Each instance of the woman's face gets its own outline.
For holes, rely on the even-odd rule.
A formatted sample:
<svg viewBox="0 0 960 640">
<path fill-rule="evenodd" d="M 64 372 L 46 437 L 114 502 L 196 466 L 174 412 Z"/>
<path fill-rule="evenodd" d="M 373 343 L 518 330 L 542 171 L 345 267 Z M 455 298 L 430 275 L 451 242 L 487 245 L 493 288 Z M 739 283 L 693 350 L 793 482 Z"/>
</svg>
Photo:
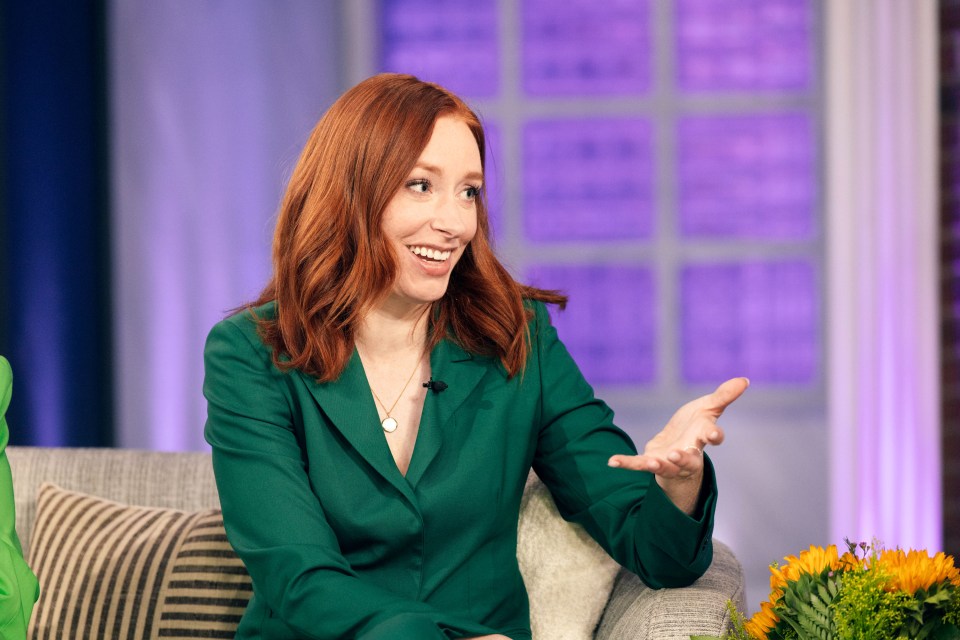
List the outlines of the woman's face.
<svg viewBox="0 0 960 640">
<path fill-rule="evenodd" d="M 398 257 L 398 273 L 385 305 L 400 305 L 396 310 L 431 303 L 441 298 L 446 292 L 451 272 L 477 231 L 476 199 L 483 181 L 482 168 L 478 147 L 471 131 L 463 121 L 451 116 L 442 116 L 436 122 L 430 139 L 404 184 L 388 204 L 382 222 L 384 235 L 392 245 Z"/>
</svg>

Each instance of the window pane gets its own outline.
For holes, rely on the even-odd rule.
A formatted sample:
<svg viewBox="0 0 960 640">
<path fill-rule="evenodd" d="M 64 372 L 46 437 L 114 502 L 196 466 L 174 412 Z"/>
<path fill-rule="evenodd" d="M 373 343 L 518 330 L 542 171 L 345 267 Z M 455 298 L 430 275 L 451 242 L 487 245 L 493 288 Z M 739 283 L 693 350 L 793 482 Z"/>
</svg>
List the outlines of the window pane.
<svg viewBox="0 0 960 640">
<path fill-rule="evenodd" d="M 740 91 L 807 90 L 811 88 L 814 69 L 812 49 L 813 16 L 810 0 L 676 0 L 678 86 L 685 91 Z"/>
<path fill-rule="evenodd" d="M 458 94 L 471 97 L 492 97 L 499 91 L 499 64 L 497 18 L 497 4 L 495 0 L 446 0 L 440 3 L 433 0 L 381 0 L 381 68 L 386 71 L 414 74 L 424 80 L 438 83 Z"/>
<path fill-rule="evenodd" d="M 652 49 L 649 0 L 522 0 L 522 18 L 523 86 L 527 94 L 533 96 L 618 95 L 642 94 L 651 86 Z"/>
<path fill-rule="evenodd" d="M 656 374 L 656 294 L 652 269 L 631 265 L 554 265 L 534 265 L 528 272 L 528 281 L 542 288 L 560 289 L 570 296 L 570 303 L 563 312 L 551 307 L 551 315 L 560 337 L 591 384 L 645 384 L 654 381 Z"/>
<path fill-rule="evenodd" d="M 586 119 L 582 120 L 545 120 L 528 122 L 523 130 L 523 167 L 524 225 L 528 239 L 538 242 L 568 242 L 580 240 L 615 240 L 647 238 L 653 233 L 653 169 L 651 127 L 648 121 L 640 119 Z"/>
<path fill-rule="evenodd" d="M 691 116 L 680 119 L 678 130 L 678 167 L 680 222 L 682 234 L 687 237 L 809 239 L 814 235 L 814 218 L 818 197 L 818 178 L 815 166 L 815 139 L 810 116 L 802 112 L 773 115 Z"/>
<path fill-rule="evenodd" d="M 819 292 L 812 263 L 808 260 L 689 265 L 681 271 L 681 342 L 683 377 L 689 383 L 717 383 L 731 377 L 744 375 L 757 382 L 803 384 L 815 381 L 819 367 Z"/>
</svg>

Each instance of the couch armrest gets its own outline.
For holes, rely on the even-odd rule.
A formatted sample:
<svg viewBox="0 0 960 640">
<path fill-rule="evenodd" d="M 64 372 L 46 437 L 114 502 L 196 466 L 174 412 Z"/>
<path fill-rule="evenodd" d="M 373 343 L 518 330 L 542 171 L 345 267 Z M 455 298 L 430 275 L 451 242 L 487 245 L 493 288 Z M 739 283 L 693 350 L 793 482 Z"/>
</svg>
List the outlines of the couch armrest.
<svg viewBox="0 0 960 640">
<path fill-rule="evenodd" d="M 689 636 L 695 634 L 719 636 L 731 623 L 727 602 L 732 600 L 740 611 L 744 611 L 744 576 L 742 567 L 728 546 L 714 540 L 714 560 L 707 572 L 691 586 L 685 588 L 653 590 L 645 586 L 636 575 L 624 569 L 619 574 L 595 636 L 596 640 L 689 640 Z"/>
</svg>

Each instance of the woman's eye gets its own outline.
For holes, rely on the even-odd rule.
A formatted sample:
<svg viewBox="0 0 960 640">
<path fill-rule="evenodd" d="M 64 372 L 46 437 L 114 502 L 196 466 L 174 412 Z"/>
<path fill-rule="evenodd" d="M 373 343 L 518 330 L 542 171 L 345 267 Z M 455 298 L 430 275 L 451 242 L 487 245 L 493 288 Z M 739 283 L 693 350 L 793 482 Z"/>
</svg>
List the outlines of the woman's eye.
<svg viewBox="0 0 960 640">
<path fill-rule="evenodd" d="M 430 185 L 429 181 L 422 179 L 418 179 L 414 180 L 411 180 L 406 183 L 406 187 L 414 192 L 424 194 L 430 192 Z"/>
<path fill-rule="evenodd" d="M 464 190 L 464 194 L 467 199 L 471 200 L 475 200 L 479 195 L 480 191 L 480 187 L 473 186 L 469 186 Z"/>
</svg>

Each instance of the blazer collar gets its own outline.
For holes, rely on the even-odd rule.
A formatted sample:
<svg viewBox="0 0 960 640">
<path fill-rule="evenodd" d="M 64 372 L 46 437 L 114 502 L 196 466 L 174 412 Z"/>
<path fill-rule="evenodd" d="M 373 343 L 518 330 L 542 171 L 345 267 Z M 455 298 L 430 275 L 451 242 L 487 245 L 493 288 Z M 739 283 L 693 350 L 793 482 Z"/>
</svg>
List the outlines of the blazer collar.
<svg viewBox="0 0 960 640">
<path fill-rule="evenodd" d="M 298 372 L 321 410 L 363 459 L 413 503 L 417 503 L 412 491 L 442 447 L 444 430 L 448 429 L 456 411 L 477 385 L 483 376 L 494 364 L 487 358 L 474 356 L 449 340 L 442 340 L 430 354 L 432 378 L 447 383 L 447 389 L 441 392 L 428 391 L 423 411 L 417 440 L 406 478 L 399 472 L 379 424 L 379 415 L 359 355 L 355 350 L 340 377 L 335 382 L 319 384 L 307 375 Z"/>
<path fill-rule="evenodd" d="M 412 486 L 416 486 L 442 447 L 444 434 L 454 427 L 453 417 L 465 400 L 473 391 L 483 377 L 492 367 L 490 359 L 470 354 L 449 340 L 442 340 L 430 356 L 432 380 L 446 382 L 447 388 L 441 392 L 428 391 L 425 401 L 417 440 L 406 479 Z"/>
</svg>

